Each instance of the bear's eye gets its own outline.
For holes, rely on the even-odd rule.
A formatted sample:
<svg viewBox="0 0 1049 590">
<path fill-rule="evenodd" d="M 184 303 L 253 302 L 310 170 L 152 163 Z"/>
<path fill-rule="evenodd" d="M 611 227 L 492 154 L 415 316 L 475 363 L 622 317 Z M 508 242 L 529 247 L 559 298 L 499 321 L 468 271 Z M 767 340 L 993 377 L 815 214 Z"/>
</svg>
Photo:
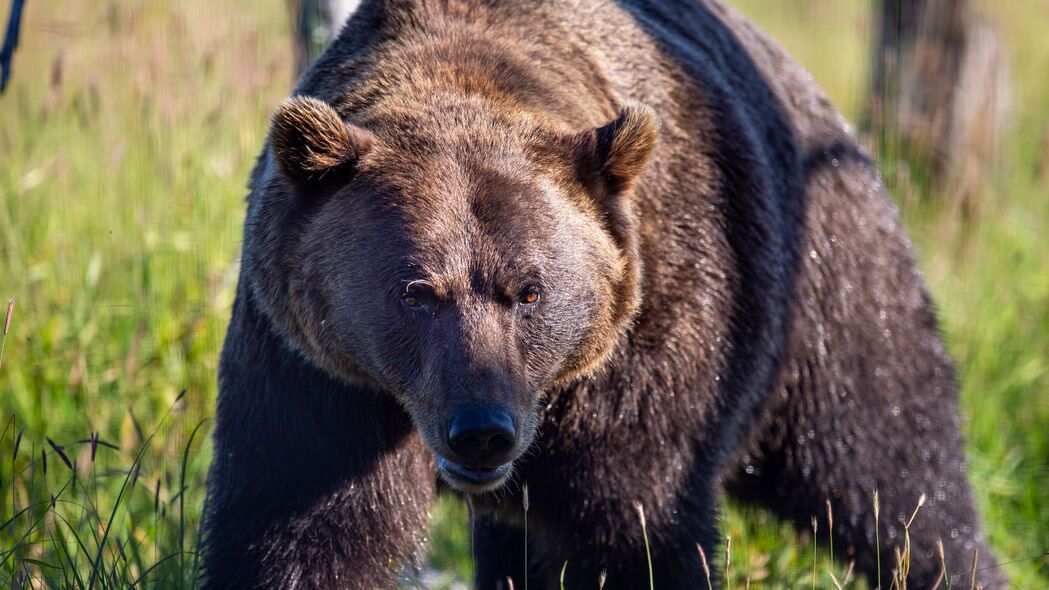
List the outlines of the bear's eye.
<svg viewBox="0 0 1049 590">
<path fill-rule="evenodd" d="M 411 283 L 405 290 L 401 297 L 401 303 L 408 309 L 412 311 L 418 311 L 427 309 L 433 306 L 435 302 L 435 295 L 429 287 L 420 283 Z"/>
<path fill-rule="evenodd" d="M 541 294 L 540 289 L 536 286 L 532 285 L 525 288 L 518 296 L 518 302 L 520 305 L 529 306 L 534 305 L 539 302 Z"/>
</svg>

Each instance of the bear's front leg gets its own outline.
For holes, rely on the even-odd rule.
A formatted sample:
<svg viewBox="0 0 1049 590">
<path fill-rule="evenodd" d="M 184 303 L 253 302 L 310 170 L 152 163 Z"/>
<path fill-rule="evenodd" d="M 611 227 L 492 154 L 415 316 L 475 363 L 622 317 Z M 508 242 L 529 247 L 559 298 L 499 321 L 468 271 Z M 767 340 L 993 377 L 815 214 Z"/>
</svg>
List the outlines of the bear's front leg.
<svg viewBox="0 0 1049 590">
<path fill-rule="evenodd" d="M 325 375 L 282 346 L 263 318 L 242 295 L 237 302 L 222 359 L 220 392 L 214 436 L 215 455 L 210 473 L 205 549 L 205 588 L 395 588 L 397 576 L 417 564 L 436 484 L 433 460 L 397 403 L 380 393 L 350 387 Z"/>
<path fill-rule="evenodd" d="M 518 481 L 528 485 L 530 500 L 529 521 L 530 560 L 533 566 L 532 588 L 559 588 L 561 567 L 565 567 L 565 588 L 596 588 L 603 571 L 606 590 L 649 588 L 648 552 L 650 551 L 655 588 L 693 590 L 707 587 L 707 574 L 703 568 L 697 547 L 701 543 L 710 560 L 711 578 L 716 578 L 715 561 L 720 540 L 716 527 L 716 473 L 699 462 L 690 448 L 662 447 L 659 453 L 650 453 L 625 439 L 635 433 L 625 432 L 622 439 L 607 439 L 604 445 L 576 432 L 572 442 L 563 437 L 544 438 L 518 474 Z M 517 495 L 502 499 L 490 509 L 519 522 L 522 499 Z M 647 552 L 639 507 L 644 511 L 648 542 Z"/>
</svg>

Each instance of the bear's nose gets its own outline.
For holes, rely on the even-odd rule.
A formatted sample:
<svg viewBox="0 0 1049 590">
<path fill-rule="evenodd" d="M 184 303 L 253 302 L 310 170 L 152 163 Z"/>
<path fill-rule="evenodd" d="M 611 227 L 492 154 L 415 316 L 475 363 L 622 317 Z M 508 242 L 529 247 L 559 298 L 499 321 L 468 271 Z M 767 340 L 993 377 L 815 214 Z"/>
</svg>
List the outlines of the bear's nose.
<svg viewBox="0 0 1049 590">
<path fill-rule="evenodd" d="M 509 451 L 516 445 L 516 431 L 512 420 L 506 412 L 495 407 L 466 409 L 459 412 L 451 421 L 448 431 L 448 442 L 450 449 L 471 467 L 481 467 L 490 468 L 507 463 Z"/>
</svg>

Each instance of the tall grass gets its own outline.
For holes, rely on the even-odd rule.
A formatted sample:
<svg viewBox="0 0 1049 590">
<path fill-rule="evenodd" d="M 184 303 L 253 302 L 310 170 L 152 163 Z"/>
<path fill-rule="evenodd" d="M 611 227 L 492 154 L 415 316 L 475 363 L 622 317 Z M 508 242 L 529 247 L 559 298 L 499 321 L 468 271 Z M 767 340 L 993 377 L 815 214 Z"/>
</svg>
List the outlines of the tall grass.
<svg viewBox="0 0 1049 590">
<path fill-rule="evenodd" d="M 204 493 L 196 482 L 206 465 L 194 447 L 200 443 L 201 422 L 194 426 L 183 450 L 181 463 L 166 461 L 158 465 L 152 456 L 155 441 L 185 418 L 180 396 L 158 420 L 155 428 L 126 451 L 93 432 L 86 437 L 62 445 L 46 437 L 47 446 L 38 451 L 35 444 L 28 451 L 21 444 L 24 431 L 12 417 L 3 432 L 3 442 L 11 444 L 9 489 L 11 516 L 0 524 L 0 536 L 7 541 L 0 551 L 0 577 L 6 587 L 105 589 L 135 587 L 195 588 L 199 574 L 199 512 Z M 162 494 L 162 481 L 167 483 L 168 494 Z M 187 515 L 187 495 L 192 509 Z M 197 540 L 187 547 L 187 537 Z"/>
<path fill-rule="evenodd" d="M 0 301 L 17 301 L 0 350 L 0 508 L 0 585 L 19 587 L 192 587 L 198 574 L 197 550 L 204 477 L 210 452 L 204 420 L 213 414 L 216 365 L 236 281 L 245 179 L 264 136 L 271 109 L 291 89 L 293 56 L 286 2 L 275 0 L 247 4 L 230 0 L 184 0 L 180 2 L 35 0 L 26 5 L 23 35 L 9 92 L 0 98 Z M 1000 171 L 987 188 L 979 215 L 966 219 L 944 210 L 903 172 L 889 177 L 940 309 L 949 348 L 960 364 L 970 471 L 992 546 L 1018 588 L 1049 588 L 1049 559 L 1034 557 L 1049 548 L 1049 253 L 1049 75 L 1048 4 L 1039 0 L 982 3 L 1006 35 L 1014 74 L 1015 125 L 1007 137 Z M 852 120 L 857 120 L 868 68 L 870 0 L 733 0 L 800 58 Z M 767 513 L 727 506 L 722 530 L 732 537 L 730 584 L 778 588 L 812 586 L 812 572 L 845 570 Z M 431 564 L 465 579 L 471 575 L 466 510 L 447 498 L 437 506 L 431 540 Z M 814 581 L 819 588 L 849 584 L 829 574 Z M 891 153 L 880 156 L 887 170 L 902 169 Z"/>
</svg>

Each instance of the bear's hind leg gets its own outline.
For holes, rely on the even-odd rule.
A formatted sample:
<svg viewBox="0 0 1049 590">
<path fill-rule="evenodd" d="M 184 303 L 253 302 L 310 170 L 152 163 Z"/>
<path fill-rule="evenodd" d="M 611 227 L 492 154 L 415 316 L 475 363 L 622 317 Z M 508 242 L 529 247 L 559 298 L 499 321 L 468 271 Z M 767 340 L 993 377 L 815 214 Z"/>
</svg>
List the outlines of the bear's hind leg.
<svg viewBox="0 0 1049 590">
<path fill-rule="evenodd" d="M 957 429 L 922 434 L 907 445 L 902 439 L 911 426 L 875 416 L 877 408 L 854 408 L 834 419 L 838 425 L 863 424 L 861 428 L 846 427 L 839 435 L 807 427 L 807 420 L 793 428 L 777 420 L 772 436 L 751 447 L 727 483 L 727 491 L 742 502 L 764 506 L 793 523 L 799 531 L 811 531 L 811 518 L 817 517 L 820 552 L 829 546 L 827 501 L 833 518 L 833 548 L 842 565 L 854 560 L 856 571 L 867 576 L 873 585 L 880 567 L 883 587 L 888 587 L 896 564 L 895 549 L 904 547 L 904 525 L 918 509 L 909 530 L 911 557 L 908 585 L 913 588 L 931 588 L 942 569 L 936 542 L 942 539 L 952 585 L 967 584 L 972 558 L 979 551 L 978 580 L 987 589 L 1006 587 L 982 535 L 965 471 Z M 878 490 L 878 537 L 875 533 L 874 490 Z M 924 494 L 925 502 L 919 509 L 918 504 Z M 880 562 L 876 542 L 880 540 Z"/>
<path fill-rule="evenodd" d="M 818 517 L 821 544 L 827 544 L 827 500 L 833 512 L 833 547 L 843 561 L 855 560 L 857 570 L 875 581 L 880 567 L 883 588 L 887 586 L 896 563 L 895 549 L 904 547 L 904 527 L 924 495 L 924 501 L 908 530 L 911 552 L 908 585 L 913 588 L 931 588 L 942 569 L 936 543 L 942 538 L 948 571 L 955 585 L 967 580 L 974 553 L 979 552 L 978 582 L 988 589 L 1005 587 L 1005 582 L 983 537 L 966 471 L 956 393 L 950 362 L 944 352 L 927 306 L 916 310 L 908 317 L 900 317 L 898 308 L 874 318 L 865 318 L 861 304 L 853 308 L 861 320 L 838 332 L 823 331 L 817 339 L 796 341 L 778 393 L 774 393 L 759 431 L 726 488 L 742 500 L 765 504 L 803 530 L 811 530 L 811 517 Z M 875 532 L 873 492 L 877 489 L 879 501 L 878 536 Z M 803 325 L 823 327 L 830 324 L 806 320 Z"/>
<path fill-rule="evenodd" d="M 807 174 L 804 254 L 792 298 L 795 304 L 784 367 L 738 474 L 728 482 L 728 489 L 740 498 L 765 504 L 803 529 L 811 529 L 811 517 L 819 517 L 822 542 L 826 543 L 828 498 L 834 513 L 834 548 L 845 561 L 855 559 L 857 569 L 875 581 L 880 567 L 883 588 L 888 586 L 892 569 L 896 567 L 894 549 L 904 545 L 904 527 L 924 494 L 926 499 L 909 528 L 911 551 L 909 588 L 931 588 L 941 570 L 936 541 L 943 540 L 948 573 L 954 576 L 953 585 L 966 581 L 974 553 L 979 550 L 978 582 L 988 589 L 1005 587 L 1005 582 L 982 536 L 970 486 L 966 478 L 957 394 L 952 365 L 941 341 L 931 304 L 891 201 L 865 156 L 846 143 L 813 150 L 804 162 Z M 879 566 L 872 493 L 879 491 Z"/>
</svg>

